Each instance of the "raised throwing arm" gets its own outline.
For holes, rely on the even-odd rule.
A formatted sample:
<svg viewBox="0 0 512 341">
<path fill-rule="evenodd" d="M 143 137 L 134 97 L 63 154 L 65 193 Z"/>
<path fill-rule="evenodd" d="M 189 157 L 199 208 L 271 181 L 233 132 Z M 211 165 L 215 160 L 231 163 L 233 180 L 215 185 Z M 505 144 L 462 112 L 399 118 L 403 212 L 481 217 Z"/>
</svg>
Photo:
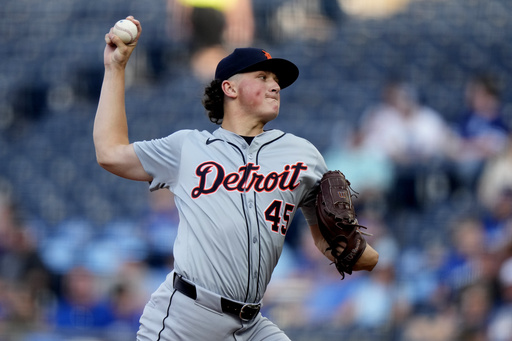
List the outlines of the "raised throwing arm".
<svg viewBox="0 0 512 341">
<path fill-rule="evenodd" d="M 93 136 L 97 161 L 102 167 L 116 175 L 133 180 L 150 181 L 151 177 L 144 170 L 128 138 L 128 126 L 126 117 L 125 98 L 125 69 L 131 55 L 136 46 L 141 33 L 141 24 L 131 16 L 126 18 L 135 23 L 138 29 L 137 37 L 134 42 L 127 45 L 117 36 L 112 33 L 112 29 L 105 36 L 106 45 L 104 52 L 104 60 L 105 72 L 98 106 L 94 123 Z"/>
</svg>

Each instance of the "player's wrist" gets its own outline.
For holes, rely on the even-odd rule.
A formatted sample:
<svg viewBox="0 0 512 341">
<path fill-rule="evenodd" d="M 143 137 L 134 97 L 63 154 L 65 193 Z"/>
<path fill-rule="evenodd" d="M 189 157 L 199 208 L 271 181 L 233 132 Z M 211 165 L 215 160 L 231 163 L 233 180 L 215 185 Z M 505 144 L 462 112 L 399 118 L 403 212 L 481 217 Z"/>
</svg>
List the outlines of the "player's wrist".
<svg viewBox="0 0 512 341">
<path fill-rule="evenodd" d="M 121 64 L 116 62 L 113 62 L 105 64 L 105 73 L 108 73 L 112 75 L 124 75 L 125 70 L 126 68 L 126 64 Z"/>
</svg>

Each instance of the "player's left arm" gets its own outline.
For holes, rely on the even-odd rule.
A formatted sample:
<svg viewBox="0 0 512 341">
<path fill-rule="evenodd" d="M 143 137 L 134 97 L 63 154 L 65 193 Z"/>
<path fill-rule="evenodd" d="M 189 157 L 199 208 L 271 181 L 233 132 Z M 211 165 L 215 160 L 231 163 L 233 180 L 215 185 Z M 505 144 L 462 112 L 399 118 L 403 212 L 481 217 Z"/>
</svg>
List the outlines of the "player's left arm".
<svg viewBox="0 0 512 341">
<path fill-rule="evenodd" d="M 356 263 L 353 269 L 355 271 L 359 271 L 363 270 L 370 271 L 375 267 L 378 262 L 379 256 L 378 252 L 372 247 L 368 243 L 363 253 L 359 259 Z M 319 229 L 318 224 L 311 224 L 309 225 L 316 247 L 331 261 L 335 261 L 330 251 L 328 251 L 329 245 L 322 235 Z"/>
</svg>

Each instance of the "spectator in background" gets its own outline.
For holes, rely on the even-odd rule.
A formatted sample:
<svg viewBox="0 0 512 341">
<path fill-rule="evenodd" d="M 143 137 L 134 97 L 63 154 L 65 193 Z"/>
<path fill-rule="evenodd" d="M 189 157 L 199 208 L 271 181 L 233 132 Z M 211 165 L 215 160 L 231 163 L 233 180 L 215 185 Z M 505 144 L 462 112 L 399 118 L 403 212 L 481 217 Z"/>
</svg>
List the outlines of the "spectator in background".
<svg viewBox="0 0 512 341">
<path fill-rule="evenodd" d="M 113 320 L 109 328 L 111 333 L 121 334 L 126 336 L 127 338 L 134 334 L 138 329 L 140 316 L 143 310 L 143 305 L 140 299 L 140 292 L 136 291 L 134 287 L 130 283 L 118 282 L 113 286 L 109 295 L 111 301 L 111 305 L 113 316 Z"/>
<path fill-rule="evenodd" d="M 394 187 L 395 200 L 398 207 L 420 208 L 427 199 L 420 196 L 427 194 L 425 190 L 420 193 L 419 186 L 428 182 L 428 177 L 443 173 L 435 172 L 443 168 L 446 155 L 446 148 L 450 144 L 451 136 L 448 124 L 438 112 L 420 103 L 417 90 L 412 84 L 400 81 L 390 81 L 383 88 L 381 103 L 368 109 L 363 115 L 360 129 L 365 133 L 364 140 L 365 148 L 382 153 L 392 160 L 396 170 Z M 435 195 L 439 195 L 442 187 L 438 186 Z"/>
<path fill-rule="evenodd" d="M 457 317 L 452 308 L 441 311 L 437 314 L 425 315 L 427 314 L 415 315 L 411 316 L 404 324 L 404 329 L 400 341 L 452 341 L 456 340 L 457 332 Z"/>
<path fill-rule="evenodd" d="M 486 269 L 482 265 L 487 264 L 487 257 L 488 251 L 484 241 L 485 239 L 485 233 L 483 223 L 479 217 L 464 216 L 452 223 L 450 231 L 451 235 L 449 252 L 445 257 L 443 266 L 440 269 L 440 284 L 445 288 L 447 297 L 468 286 L 482 279 Z"/>
<path fill-rule="evenodd" d="M 482 174 L 478 180 L 478 197 L 481 204 L 485 207 L 489 209 L 493 207 L 499 203 L 500 197 L 502 192 L 507 190 L 512 189 L 512 134 L 506 146 L 504 147 L 502 151 L 485 162 Z"/>
<path fill-rule="evenodd" d="M 173 242 L 177 235 L 179 220 L 178 211 L 175 205 L 174 196 L 170 191 L 156 191 L 149 194 L 149 209 L 142 221 L 142 230 L 145 236 L 149 254 L 147 261 L 148 265 L 153 268 L 162 269 L 167 273 L 173 266 Z"/>
<path fill-rule="evenodd" d="M 114 315 L 108 299 L 102 295 L 98 285 L 98 280 L 93 273 L 86 269 L 81 267 L 75 267 L 65 274 L 63 281 L 63 291 L 61 297 L 59 297 L 51 323 L 59 331 L 73 333 L 82 333 L 104 331 L 114 322 Z"/>
<path fill-rule="evenodd" d="M 465 288 L 459 292 L 458 305 L 458 322 L 457 320 L 458 338 L 455 340 L 466 341 L 487 341 L 486 335 L 490 316 L 494 302 L 493 292 L 493 288 L 486 283 L 477 282 Z"/>
<path fill-rule="evenodd" d="M 264 35 L 265 40 L 270 40 L 276 43 L 285 43 L 289 41 L 313 41 L 327 43 L 336 39 L 337 28 L 344 22 L 346 18 L 342 7 L 339 1 L 327 0 L 289 0 L 285 1 L 276 1 L 267 6 L 269 9 L 267 16 L 268 23 L 262 23 L 262 31 L 269 31 Z M 257 31 L 261 34 L 260 30 Z"/>
<path fill-rule="evenodd" d="M 486 161 L 503 151 L 507 143 L 510 130 L 503 118 L 501 104 L 501 90 L 497 79 L 493 75 L 483 74 L 474 76 L 466 85 L 465 94 L 467 108 L 455 127 L 458 138 L 457 143 L 453 151 L 453 156 L 455 163 L 455 177 L 460 186 L 471 191 L 475 190 L 477 180 L 480 175 Z"/>
<path fill-rule="evenodd" d="M 365 143 L 365 136 L 363 131 L 359 127 L 354 127 L 354 129 L 348 132 L 343 138 L 340 144 L 334 144 L 326 150 L 324 158 L 329 169 L 334 170 L 342 170 L 345 175 L 350 182 L 353 189 L 359 193 L 357 203 L 358 205 L 382 203 L 393 183 L 394 179 L 394 167 L 392 161 L 385 152 L 379 149 L 371 148 Z"/>
<path fill-rule="evenodd" d="M 169 34 L 174 41 L 185 41 L 190 52 L 192 69 L 197 77 L 202 80 L 207 80 L 213 77 L 216 65 L 226 55 L 233 46 L 249 46 L 253 42 L 255 26 L 251 0 L 168 0 L 169 24 Z"/>
<path fill-rule="evenodd" d="M 41 328 L 44 321 L 45 308 L 52 303 L 54 297 L 52 285 L 52 276 L 38 253 L 36 241 L 29 228 L 22 218 L 21 214 L 13 200 L 10 196 L 0 194 L 0 331 L 6 330 L 10 333 L 25 333 Z"/>
<path fill-rule="evenodd" d="M 382 96 L 382 102 L 366 111 L 363 116 L 361 130 L 366 134 L 365 139 L 366 146 L 380 150 L 390 157 L 397 165 L 409 165 L 419 162 L 423 164 L 444 157 L 444 151 L 450 136 L 447 124 L 442 116 L 433 109 L 420 103 L 418 91 L 414 85 L 401 81 L 391 81 L 384 85 Z"/>
<path fill-rule="evenodd" d="M 150 273 L 151 270 L 144 261 L 131 261 L 123 263 L 111 277 L 112 281 L 109 285 L 106 294 L 109 301 L 109 307 L 112 312 L 112 321 L 107 328 L 108 330 L 103 334 L 108 335 L 105 340 L 112 341 L 123 341 L 131 339 L 138 329 L 140 316 L 143 311 L 144 307 L 152 292 L 160 283 L 165 274 L 160 274 L 156 277 Z"/>
<path fill-rule="evenodd" d="M 486 237 L 486 241 L 488 245 L 497 251 L 512 241 L 512 139 L 509 139 L 508 145 L 498 154 L 492 157 L 485 162 L 482 173 L 478 180 L 477 187 L 478 201 L 484 209 L 485 217 Z"/>
<path fill-rule="evenodd" d="M 0 277 L 11 283 L 24 283 L 32 286 L 31 290 L 36 294 L 49 289 L 51 278 L 49 270 L 46 267 L 38 253 L 36 241 L 29 228 L 24 222 L 16 205 L 9 196 L 0 196 Z"/>
<path fill-rule="evenodd" d="M 509 258 L 502 264 L 499 275 L 499 279 L 500 301 L 496 309 L 493 314 L 490 314 L 490 319 L 488 331 L 488 341 L 508 341 L 512 340 L 512 257 Z"/>
</svg>

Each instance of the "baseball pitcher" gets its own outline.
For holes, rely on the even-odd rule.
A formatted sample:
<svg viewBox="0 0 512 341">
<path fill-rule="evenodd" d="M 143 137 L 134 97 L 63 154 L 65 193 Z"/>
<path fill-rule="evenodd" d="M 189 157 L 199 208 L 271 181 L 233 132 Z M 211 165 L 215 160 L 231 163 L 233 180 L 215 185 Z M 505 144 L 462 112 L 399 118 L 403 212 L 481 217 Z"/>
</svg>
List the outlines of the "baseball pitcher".
<svg viewBox="0 0 512 341">
<path fill-rule="evenodd" d="M 219 62 L 214 79 L 205 89 L 203 104 L 211 121 L 219 125 L 215 131 L 181 130 L 163 138 L 129 143 L 125 103 L 125 68 L 141 34 L 141 23 L 132 17 L 127 17 L 138 27 L 138 35 L 134 42 L 126 44 L 111 31 L 105 35 L 104 65 L 105 70 L 102 88 L 94 124 L 94 141 L 98 163 L 111 173 L 128 179 L 149 182 L 149 190 L 171 190 L 181 219 L 174 247 L 175 268 L 151 297 L 142 313 L 137 341 L 204 340 L 289 340 L 282 330 L 260 313 L 261 301 L 281 253 L 288 228 L 297 210 L 301 209 L 311 229 L 313 240 L 321 252 L 334 263 L 342 275 L 358 270 L 371 270 L 377 262 L 378 254 L 363 240 L 358 223 L 350 218 L 353 208 L 345 202 L 332 197 L 326 192 L 340 193 L 347 199 L 346 187 L 340 187 L 341 175 L 329 176 L 328 183 L 319 190 L 321 181 L 328 170 L 318 150 L 306 140 L 280 130 L 264 130 L 266 123 L 276 118 L 279 112 L 281 90 L 289 86 L 298 78 L 299 70 L 291 61 L 272 57 L 266 50 L 252 48 L 239 48 Z M 317 225 L 319 218 L 332 228 L 327 233 Z M 335 208 L 341 201 L 344 207 L 339 213 Z"/>
</svg>

